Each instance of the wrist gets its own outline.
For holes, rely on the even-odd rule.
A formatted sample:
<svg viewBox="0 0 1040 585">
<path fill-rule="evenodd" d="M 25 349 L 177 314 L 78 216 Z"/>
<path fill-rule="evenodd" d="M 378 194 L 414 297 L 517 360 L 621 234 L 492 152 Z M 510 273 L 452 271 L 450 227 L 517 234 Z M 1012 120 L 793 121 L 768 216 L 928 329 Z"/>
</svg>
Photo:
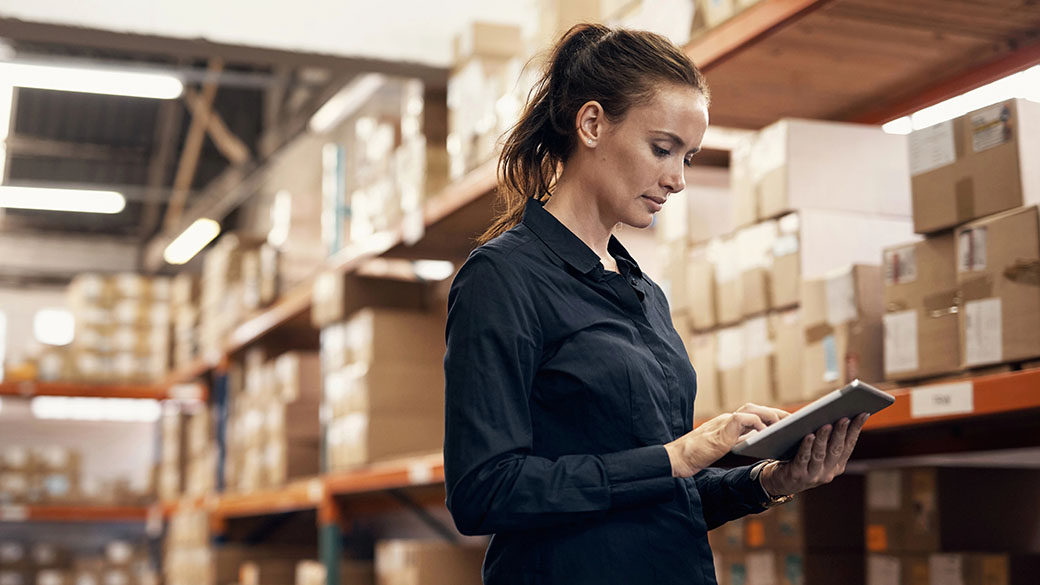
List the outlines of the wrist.
<svg viewBox="0 0 1040 585">
<path fill-rule="evenodd" d="M 764 466 L 759 477 L 761 487 L 768 497 L 772 498 L 785 495 L 791 495 L 782 486 L 778 485 L 776 473 L 781 463 L 778 461 L 771 461 Z"/>
<path fill-rule="evenodd" d="M 682 451 L 682 444 L 674 442 L 664 445 L 669 458 L 672 470 L 672 477 L 677 478 L 691 477 L 697 472 L 687 464 Z"/>
</svg>

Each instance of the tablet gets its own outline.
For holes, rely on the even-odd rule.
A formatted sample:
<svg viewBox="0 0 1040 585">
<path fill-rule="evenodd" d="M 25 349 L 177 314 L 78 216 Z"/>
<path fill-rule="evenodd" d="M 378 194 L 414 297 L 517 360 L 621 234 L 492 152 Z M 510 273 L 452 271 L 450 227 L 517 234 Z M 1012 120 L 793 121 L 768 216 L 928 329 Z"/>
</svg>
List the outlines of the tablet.
<svg viewBox="0 0 1040 585">
<path fill-rule="evenodd" d="M 793 458 L 803 438 L 826 425 L 834 423 L 843 418 L 851 419 L 863 412 L 873 414 L 891 405 L 895 400 L 893 396 L 856 379 L 843 388 L 829 393 L 792 414 L 760 431 L 754 431 L 732 448 L 731 452 L 739 455 L 763 459 L 776 459 L 785 460 Z"/>
</svg>

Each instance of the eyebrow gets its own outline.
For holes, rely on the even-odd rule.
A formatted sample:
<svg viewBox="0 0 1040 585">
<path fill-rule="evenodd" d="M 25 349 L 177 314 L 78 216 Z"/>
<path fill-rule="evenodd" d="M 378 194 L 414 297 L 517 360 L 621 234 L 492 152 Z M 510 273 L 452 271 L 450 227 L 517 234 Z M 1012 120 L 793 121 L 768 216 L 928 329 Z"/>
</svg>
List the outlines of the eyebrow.
<svg viewBox="0 0 1040 585">
<path fill-rule="evenodd" d="M 685 146 L 684 141 L 675 133 L 663 130 L 651 130 L 651 132 L 663 135 L 668 138 L 678 146 L 681 147 Z M 700 152 L 701 148 L 697 148 L 690 151 L 690 154 L 696 154 Z"/>
</svg>

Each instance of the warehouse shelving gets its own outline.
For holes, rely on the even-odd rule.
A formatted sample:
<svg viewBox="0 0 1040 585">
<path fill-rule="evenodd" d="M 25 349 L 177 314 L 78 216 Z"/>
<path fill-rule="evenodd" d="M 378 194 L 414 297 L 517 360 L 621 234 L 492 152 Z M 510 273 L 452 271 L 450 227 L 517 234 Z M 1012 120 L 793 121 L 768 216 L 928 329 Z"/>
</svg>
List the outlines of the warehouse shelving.
<svg viewBox="0 0 1040 585">
<path fill-rule="evenodd" d="M 105 522 L 143 522 L 149 518 L 149 508 L 129 506 L 53 505 L 14 505 L 0 505 L 0 523 L 9 522 L 84 522 L 88 523 Z"/>
<path fill-rule="evenodd" d="M 1040 43 L 1021 30 L 1028 17 L 1002 14 L 986 19 L 929 1 L 908 4 L 887 0 L 864 12 L 865 0 L 765 0 L 693 40 L 685 50 L 706 73 L 713 88 L 712 123 L 724 126 L 757 129 L 784 117 L 881 123 L 1040 62 Z M 973 377 L 893 390 L 896 405 L 869 419 L 856 459 L 880 458 L 898 452 L 933 453 L 1024 444 L 1034 446 L 1040 425 L 1040 369 Z M 444 502 L 444 472 L 442 455 L 432 455 L 294 481 L 283 488 L 244 494 L 223 493 L 184 501 L 189 505 L 205 507 L 218 533 L 233 519 L 306 511 L 316 511 L 321 557 L 328 569 L 327 582 L 336 584 L 343 532 L 351 517 L 397 507 Z M 418 241 L 409 241 L 401 229 L 346 248 L 329 259 L 323 270 L 351 274 L 372 257 L 463 260 L 473 246 L 473 238 L 490 223 L 496 178 L 496 161 L 488 161 L 429 200 L 423 211 L 424 232 Z M 256 312 L 232 330 L 222 356 L 210 356 L 172 374 L 167 383 L 187 382 L 213 372 L 215 400 L 227 400 L 222 380 L 228 356 L 294 327 L 307 327 L 316 273 L 267 308 Z M 963 430 L 967 424 L 986 431 L 1013 429 L 1002 441 L 983 441 Z M 918 408 L 923 397 L 933 400 L 932 409 L 922 414 Z M 167 502 L 160 507 L 168 515 L 180 504 Z"/>
<path fill-rule="evenodd" d="M 185 387 L 180 383 L 148 384 L 116 384 L 32 381 L 0 382 L 0 396 L 14 396 L 28 398 L 40 396 L 147 399 L 162 400 L 173 398 L 206 400 L 206 390 L 200 386 Z"/>
</svg>

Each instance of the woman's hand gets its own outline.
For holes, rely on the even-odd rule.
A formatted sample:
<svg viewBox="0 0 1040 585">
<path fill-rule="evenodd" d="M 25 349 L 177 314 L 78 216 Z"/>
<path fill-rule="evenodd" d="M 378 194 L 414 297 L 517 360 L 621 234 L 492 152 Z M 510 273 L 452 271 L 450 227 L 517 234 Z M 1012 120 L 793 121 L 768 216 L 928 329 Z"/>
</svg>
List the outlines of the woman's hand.
<svg viewBox="0 0 1040 585">
<path fill-rule="evenodd" d="M 788 461 L 772 463 L 763 468 L 761 478 L 763 488 L 772 496 L 795 494 L 830 482 L 836 477 L 844 473 L 849 458 L 857 442 L 861 430 L 869 415 L 864 413 L 851 420 L 844 418 L 833 425 L 826 425 L 813 434 L 809 435 L 804 438 L 794 459 Z"/>
<path fill-rule="evenodd" d="M 763 429 L 789 415 L 787 411 L 748 403 L 735 412 L 719 415 L 665 446 L 671 462 L 673 477 L 691 477 L 701 470 L 709 466 L 724 455 L 749 432 Z"/>
</svg>

